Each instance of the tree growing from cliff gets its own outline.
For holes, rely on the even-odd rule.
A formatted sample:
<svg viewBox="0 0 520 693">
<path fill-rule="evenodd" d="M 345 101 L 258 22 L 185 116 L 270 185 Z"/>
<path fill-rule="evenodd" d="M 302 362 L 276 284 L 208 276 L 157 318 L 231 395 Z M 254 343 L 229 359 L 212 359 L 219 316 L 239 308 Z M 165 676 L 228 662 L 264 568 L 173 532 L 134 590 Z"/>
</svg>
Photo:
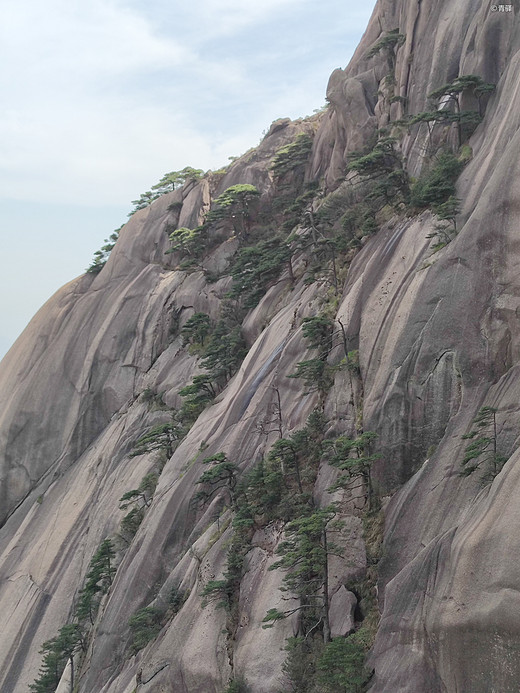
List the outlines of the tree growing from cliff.
<svg viewBox="0 0 520 693">
<path fill-rule="evenodd" d="M 318 357 L 298 362 L 294 373 L 287 375 L 291 378 L 300 378 L 305 382 L 308 392 L 318 391 L 322 394 L 326 393 L 332 384 L 335 368 L 326 361 L 332 346 L 333 323 L 326 316 L 315 316 L 311 318 L 304 318 L 302 325 L 302 333 L 307 342 L 309 347 L 319 350 Z"/>
<path fill-rule="evenodd" d="M 399 47 L 403 45 L 406 39 L 406 36 L 400 33 L 398 28 L 389 31 L 373 45 L 366 55 L 367 59 L 373 57 L 381 52 L 385 54 L 387 58 L 390 71 L 393 74 L 395 70 L 395 64 L 397 51 Z"/>
<path fill-rule="evenodd" d="M 302 361 L 297 363 L 295 372 L 286 376 L 290 378 L 298 378 L 303 380 L 306 386 L 306 394 L 316 391 L 323 395 L 329 390 L 333 383 L 333 375 L 335 369 L 324 360 L 320 358 L 315 358 Z"/>
<path fill-rule="evenodd" d="M 157 184 L 152 186 L 151 190 L 141 194 L 138 199 L 132 201 L 134 207 L 128 215 L 130 217 L 138 211 L 147 207 L 158 198 L 182 185 L 189 180 L 199 180 L 203 173 L 202 170 L 186 167 L 181 171 L 175 171 L 165 174 Z"/>
<path fill-rule="evenodd" d="M 87 580 L 86 585 L 96 585 L 99 591 L 106 593 L 111 586 L 116 569 L 114 565 L 115 551 L 112 541 L 108 538 L 102 541 L 98 549 L 91 560 L 90 565 L 90 570 L 86 575 Z"/>
<path fill-rule="evenodd" d="M 100 545 L 91 560 L 83 588 L 80 592 L 73 623 L 66 624 L 60 628 L 56 637 L 52 638 L 44 643 L 40 652 L 43 656 L 42 664 L 38 676 L 29 688 L 32 693 L 54 693 L 58 685 L 66 665 L 70 661 L 71 692 L 74 688 L 75 682 L 75 660 L 77 653 L 86 651 L 86 622 L 93 626 L 95 615 L 99 606 L 100 595 L 105 594 L 109 589 L 116 571 L 114 564 L 115 552 L 111 539 L 105 539 Z"/>
<path fill-rule="evenodd" d="M 407 174 L 403 166 L 401 155 L 396 149 L 397 141 L 394 137 L 382 137 L 368 154 L 354 156 L 348 166 L 349 171 L 357 173 L 361 180 L 370 183 L 369 188 L 365 195 L 365 201 L 367 201 L 375 214 L 386 205 L 397 206 L 402 202 L 408 202 L 409 196 L 409 182 Z"/>
<path fill-rule="evenodd" d="M 460 160 L 450 152 L 440 152 L 422 173 L 411 188 L 409 204 L 412 209 L 424 209 L 429 207 L 439 211 L 449 219 L 451 215 L 448 206 L 442 207 L 451 198 L 455 199 L 455 184 L 464 166 L 464 162 Z M 452 206 L 451 212 L 456 212 L 456 207 Z M 454 205 L 452 200 L 449 205 Z"/>
<path fill-rule="evenodd" d="M 91 274 L 98 274 L 104 267 L 118 239 L 120 231 L 123 227 L 122 225 L 120 228 L 115 230 L 108 238 L 104 239 L 105 246 L 104 244 L 100 250 L 96 251 L 92 262 L 86 271 Z"/>
<path fill-rule="evenodd" d="M 341 525 L 337 523 L 333 528 L 331 523 L 337 512 L 336 507 L 332 505 L 325 508 L 315 510 L 309 514 L 298 518 L 288 523 L 285 529 L 286 539 L 280 543 L 276 553 L 282 558 L 270 566 L 270 571 L 280 568 L 286 571 L 283 581 L 282 591 L 288 592 L 300 599 L 300 605 L 283 611 L 274 608 L 269 610 L 263 620 L 264 627 L 270 627 L 277 621 L 285 618 L 298 611 L 302 611 L 304 631 L 308 632 L 321 626 L 324 644 L 330 641 L 328 574 L 328 563 L 330 555 L 339 555 L 339 548 L 329 541 L 328 534 L 332 529 L 337 531 Z"/>
<path fill-rule="evenodd" d="M 361 642 L 354 636 L 344 638 L 335 638 L 326 645 L 317 662 L 317 680 L 324 693 L 364 693 L 367 684 L 371 677 L 365 666 L 365 650 Z"/>
<path fill-rule="evenodd" d="M 247 351 L 240 327 L 232 316 L 223 314 L 223 318 L 217 322 L 209 340 L 202 350 L 201 364 L 206 372 L 195 376 L 190 384 L 181 389 L 179 393 L 185 400 L 179 414 L 179 419 L 185 426 L 193 423 L 208 403 L 212 401 L 237 370 Z"/>
<path fill-rule="evenodd" d="M 278 439 L 283 439 L 283 416 L 280 389 L 276 386 L 272 384 L 271 388 L 275 394 L 275 399 L 268 407 L 266 415 L 257 425 L 257 429 L 264 435 L 268 437 L 270 433 L 276 432 L 278 435 Z"/>
<path fill-rule="evenodd" d="M 219 221 L 227 221 L 231 223 L 236 236 L 242 239 L 247 239 L 250 229 L 252 219 L 260 193 L 256 187 L 250 184 L 238 184 L 230 187 L 215 200 L 213 204 L 213 209 L 206 215 L 206 223 L 210 224 Z"/>
<path fill-rule="evenodd" d="M 157 184 L 151 187 L 160 195 L 165 194 L 183 186 L 186 182 L 199 180 L 203 174 L 202 170 L 187 166 L 180 171 L 173 171 L 165 174 Z"/>
<path fill-rule="evenodd" d="M 162 626 L 162 613 L 157 607 L 150 606 L 139 609 L 130 618 L 128 624 L 130 631 L 130 653 L 135 654 L 145 647 L 151 640 L 155 639 L 161 630 Z"/>
<path fill-rule="evenodd" d="M 374 463 L 381 456 L 377 454 L 370 454 L 370 449 L 376 434 L 372 432 L 365 432 L 353 439 L 343 435 L 333 440 L 324 441 L 324 455 L 331 465 L 339 469 L 342 473 L 331 490 L 335 490 L 339 488 L 349 488 L 353 491 L 361 491 L 361 497 L 367 505 L 369 510 L 373 509 L 375 498 L 372 477 L 372 467 Z M 351 485 L 359 480 L 360 483 L 354 486 Z"/>
<path fill-rule="evenodd" d="M 457 123 L 458 146 L 471 135 L 475 128 L 482 119 L 482 97 L 496 89 L 494 84 L 484 82 L 478 75 L 460 75 L 451 82 L 440 87 L 431 92 L 428 96 L 437 106 L 437 115 L 442 112 L 446 120 Z M 478 111 L 463 111 L 461 107 L 461 98 L 463 93 L 471 92 L 478 100 Z M 450 115 L 450 108 L 454 109 Z"/>
<path fill-rule="evenodd" d="M 41 666 L 37 677 L 34 682 L 29 685 L 29 690 L 35 693 L 54 693 L 58 685 L 66 663 L 56 649 L 54 639 L 45 642 L 41 648 L 40 653 L 43 657 Z"/>
<path fill-rule="evenodd" d="M 260 299 L 265 293 L 268 288 L 279 276 L 283 268 L 288 267 L 290 276 L 292 272 L 291 257 L 292 253 L 286 241 L 276 237 L 264 240 L 255 245 L 242 248 L 238 251 L 231 267 L 231 275 L 233 279 L 233 285 L 229 293 L 229 297 L 239 300 L 245 308 L 251 308 L 257 305 Z"/>
<path fill-rule="evenodd" d="M 139 485 L 138 488 L 128 491 L 119 499 L 120 509 L 124 510 L 128 509 L 129 506 L 139 504 L 147 507 L 149 506 L 158 481 L 158 474 L 151 472 L 144 476 Z"/>
<path fill-rule="evenodd" d="M 433 246 L 433 250 L 438 250 L 451 242 L 457 233 L 457 227 L 456 218 L 459 212 L 459 201 L 455 196 L 450 196 L 445 202 L 433 206 L 433 212 L 440 221 L 434 227 L 434 231 L 426 237 L 438 240 Z"/>
<path fill-rule="evenodd" d="M 180 412 L 180 418 L 186 426 L 190 426 L 204 409 L 215 397 L 217 393 L 217 389 L 215 384 L 209 374 L 201 374 L 194 377 L 191 383 L 180 390 L 178 395 L 185 398 Z"/>
<path fill-rule="evenodd" d="M 282 147 L 276 152 L 271 165 L 275 178 L 280 179 L 290 173 L 294 173 L 299 169 L 303 168 L 308 160 L 312 149 L 313 139 L 308 133 L 299 133 L 292 142 Z"/>
<path fill-rule="evenodd" d="M 181 335 L 183 339 L 183 347 L 189 344 L 194 345 L 204 346 L 206 339 L 210 333 L 212 325 L 210 317 L 208 314 L 201 312 L 195 312 L 187 321 L 181 329 Z"/>
<path fill-rule="evenodd" d="M 85 580 L 85 585 L 79 594 L 79 598 L 76 610 L 76 617 L 80 623 L 88 619 L 93 625 L 95 615 L 99 606 L 99 602 L 102 595 L 107 593 L 112 583 L 116 570 L 114 563 L 115 557 L 115 550 L 111 539 L 105 539 L 100 545 L 90 562 L 89 568 Z"/>
<path fill-rule="evenodd" d="M 184 257 L 188 257 L 191 261 L 200 260 L 207 245 L 207 229 L 205 225 L 201 225 L 194 229 L 190 229 L 186 227 L 181 227 L 172 231 L 169 235 L 169 239 L 171 246 L 164 254 L 170 254 L 178 252 Z"/>
<path fill-rule="evenodd" d="M 61 628 L 57 636 L 44 643 L 39 653 L 43 655 L 43 659 L 38 678 L 28 687 L 32 693 L 54 693 L 66 666 L 70 661 L 70 691 L 74 689 L 75 680 L 74 659 L 77 652 L 85 648 L 84 635 L 78 624 L 67 624 Z"/>
<path fill-rule="evenodd" d="M 236 622 L 238 611 L 238 602 L 240 590 L 240 585 L 243 574 L 245 558 L 251 548 L 250 541 L 253 522 L 247 506 L 235 508 L 237 512 L 232 522 L 233 532 L 227 555 L 226 568 L 221 579 L 213 579 L 208 581 L 202 590 L 203 602 L 203 607 L 210 601 L 217 601 L 217 607 L 225 607 L 229 615 L 230 622 Z"/>
<path fill-rule="evenodd" d="M 179 440 L 184 436 L 185 430 L 182 424 L 174 413 L 170 422 L 159 424 L 153 427 L 145 434 L 138 438 L 131 453 L 132 457 L 141 455 L 152 452 L 156 450 L 163 451 L 167 458 L 171 457 Z"/>
<path fill-rule="evenodd" d="M 144 507 L 135 505 L 123 518 L 120 525 L 120 537 L 128 544 L 130 544 L 131 539 L 135 536 L 141 524 L 144 519 L 145 511 Z"/>
<path fill-rule="evenodd" d="M 332 339 L 334 327 L 333 321 L 325 315 L 316 315 L 318 316 L 307 317 L 303 319 L 301 328 L 303 335 L 307 342 L 308 346 L 319 350 L 320 354 L 328 355 L 332 347 Z"/>
<path fill-rule="evenodd" d="M 234 463 L 228 460 L 225 453 L 220 452 L 203 460 L 203 464 L 207 465 L 208 467 L 199 478 L 196 483 L 206 487 L 195 494 L 194 499 L 204 504 L 208 503 L 218 491 L 224 489 L 227 493 L 229 497 L 231 507 L 236 509 L 236 500 L 235 489 L 237 484 L 238 472 L 238 466 Z"/>
<path fill-rule="evenodd" d="M 319 657 L 323 649 L 323 642 L 319 633 L 313 633 L 306 637 L 300 636 L 287 638 L 285 648 L 286 658 L 282 666 L 282 671 L 289 687 L 287 689 L 292 693 L 316 693 L 316 665 Z"/>
<path fill-rule="evenodd" d="M 487 483 L 493 480 L 501 470 L 507 460 L 505 456 L 498 453 L 498 446 L 497 409 L 489 406 L 483 406 L 473 420 L 473 429 L 461 438 L 471 441 L 465 449 L 462 464 L 461 476 L 469 476 L 479 469 L 485 471 L 482 481 Z"/>
<path fill-rule="evenodd" d="M 273 445 L 268 455 L 267 462 L 270 467 L 275 466 L 279 467 L 283 478 L 287 479 L 290 475 L 294 474 L 300 495 L 304 493 L 302 483 L 302 458 L 304 454 L 301 443 L 296 434 L 288 438 L 279 438 Z"/>
<path fill-rule="evenodd" d="M 219 387 L 223 387 L 235 373 L 243 359 L 246 352 L 246 346 L 239 326 L 231 327 L 228 322 L 224 320 L 220 320 L 217 324 L 201 361 L 202 366 L 208 373 L 213 382 Z"/>
<path fill-rule="evenodd" d="M 146 208 L 160 196 L 158 192 L 147 191 L 141 194 L 139 198 L 131 202 L 135 207 L 129 212 L 128 217 L 133 216 L 136 212 Z"/>
</svg>

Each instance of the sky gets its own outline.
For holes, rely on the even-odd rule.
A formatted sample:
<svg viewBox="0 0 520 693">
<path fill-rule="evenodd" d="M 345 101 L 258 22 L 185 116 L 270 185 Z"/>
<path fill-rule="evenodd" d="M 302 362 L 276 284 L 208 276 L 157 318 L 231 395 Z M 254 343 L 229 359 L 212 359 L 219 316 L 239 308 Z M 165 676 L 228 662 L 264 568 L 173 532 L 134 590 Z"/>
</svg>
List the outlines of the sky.
<svg viewBox="0 0 520 693">
<path fill-rule="evenodd" d="M 205 170 L 218 169 L 259 142 L 273 120 L 282 117 L 301 118 L 324 106 L 328 77 L 336 67 L 346 67 L 368 23 L 376 0 L 196 0 L 80 0 L 3 0 L 0 28 L 0 89 L 3 100 L 0 125 L 0 359 L 42 304 L 61 286 L 81 274 L 90 263 L 93 254 L 113 230 L 125 222 L 135 200 L 167 172 L 191 166 Z"/>
</svg>

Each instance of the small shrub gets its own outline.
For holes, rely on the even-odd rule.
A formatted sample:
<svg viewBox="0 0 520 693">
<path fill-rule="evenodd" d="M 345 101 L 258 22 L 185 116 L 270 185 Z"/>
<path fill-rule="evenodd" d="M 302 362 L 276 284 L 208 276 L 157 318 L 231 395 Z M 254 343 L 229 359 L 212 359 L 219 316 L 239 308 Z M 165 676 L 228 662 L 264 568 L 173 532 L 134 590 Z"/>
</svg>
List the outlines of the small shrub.
<svg viewBox="0 0 520 693">
<path fill-rule="evenodd" d="M 471 441 L 465 449 L 460 476 L 469 476 L 479 469 L 485 471 L 482 480 L 483 484 L 490 483 L 499 473 L 507 460 L 507 458 L 498 452 L 498 440 L 500 432 L 497 423 L 497 409 L 489 406 L 483 406 L 473 420 L 473 429 L 461 438 Z"/>
<path fill-rule="evenodd" d="M 144 607 L 133 614 L 128 623 L 131 634 L 131 638 L 130 649 L 133 655 L 142 649 L 150 642 L 157 637 L 162 627 L 161 623 L 162 617 L 161 611 L 155 607 Z"/>
<path fill-rule="evenodd" d="M 136 534 L 144 518 L 144 509 L 139 507 L 134 507 L 122 520 L 120 526 L 120 531 L 123 538 L 129 542 Z"/>
<path fill-rule="evenodd" d="M 282 668 L 282 670 L 287 680 L 289 690 L 293 693 L 314 693 L 315 689 L 316 663 L 324 646 L 320 637 L 311 638 L 295 637 L 287 638 L 287 643 L 285 649 L 287 656 Z"/>
<path fill-rule="evenodd" d="M 455 196 L 455 183 L 465 164 L 449 152 L 444 152 L 439 155 L 433 165 L 421 175 L 417 181 L 412 185 L 410 193 L 410 207 L 418 209 L 422 209 L 441 204 L 446 202 L 450 197 Z"/>
<path fill-rule="evenodd" d="M 155 392 L 152 388 L 147 388 L 142 392 L 141 397 L 143 402 L 147 403 L 152 411 L 157 410 L 168 410 L 169 408 L 164 401 L 163 396 L 164 393 L 159 393 Z"/>
<path fill-rule="evenodd" d="M 174 213 L 180 212 L 182 208 L 183 204 L 182 202 L 172 202 L 168 207 L 168 211 Z"/>
<path fill-rule="evenodd" d="M 436 241 L 432 246 L 434 252 L 451 242 L 457 233 L 456 217 L 459 212 L 459 202 L 456 197 L 450 196 L 446 202 L 434 205 L 432 208 L 434 213 L 441 222 L 434 226 L 434 231 L 426 237 L 432 238 Z"/>
<path fill-rule="evenodd" d="M 210 580 L 204 587 L 201 594 L 203 598 L 202 606 L 205 607 L 210 602 L 217 601 L 217 607 L 223 607 L 227 606 L 229 585 L 226 579 L 221 580 Z"/>
<path fill-rule="evenodd" d="M 197 264 L 196 262 L 202 255 L 208 243 L 207 227 L 203 225 L 194 229 L 190 229 L 186 227 L 180 227 L 169 234 L 169 239 L 171 244 L 171 248 L 165 252 L 168 254 L 178 252 L 184 257 L 187 257 L 190 262 Z"/>
<path fill-rule="evenodd" d="M 229 682 L 229 684 L 224 693 L 250 693 L 250 688 L 242 677 L 237 679 L 235 678 Z"/>
<path fill-rule="evenodd" d="M 347 365 L 348 370 L 356 375 L 360 375 L 361 371 L 360 372 L 359 354 L 359 350 L 353 350 L 348 352 Z"/>
<path fill-rule="evenodd" d="M 171 589 L 168 598 L 168 609 L 169 613 L 175 615 L 179 611 L 186 600 L 187 596 L 178 586 L 174 585 Z"/>
<path fill-rule="evenodd" d="M 336 638 L 326 645 L 317 662 L 317 680 L 323 687 L 324 693 L 335 693 L 339 691 L 346 693 L 364 693 L 371 674 L 365 669 L 365 649 L 362 642 L 354 635 L 346 638 Z"/>
<path fill-rule="evenodd" d="M 120 228 L 115 230 L 108 238 L 103 240 L 105 244 L 99 250 L 94 253 L 94 258 L 91 264 L 87 269 L 86 272 L 92 274 L 98 274 L 102 270 L 106 263 L 111 252 L 115 246 L 119 236 L 120 231 L 123 227 L 122 225 Z"/>
</svg>

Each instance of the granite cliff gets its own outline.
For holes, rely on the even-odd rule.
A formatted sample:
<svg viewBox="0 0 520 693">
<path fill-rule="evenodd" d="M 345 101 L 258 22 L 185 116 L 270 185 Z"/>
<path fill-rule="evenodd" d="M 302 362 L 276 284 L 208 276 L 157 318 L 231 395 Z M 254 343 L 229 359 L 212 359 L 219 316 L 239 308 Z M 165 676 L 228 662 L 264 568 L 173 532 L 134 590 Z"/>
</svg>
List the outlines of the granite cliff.
<svg viewBox="0 0 520 693">
<path fill-rule="evenodd" d="M 370 474 L 384 513 L 384 546 L 374 560 L 366 517 L 349 485 L 332 494 L 328 490 L 339 474 L 323 454 L 312 478 L 314 504 L 323 506 L 336 499 L 342 523 L 339 554 L 331 558 L 328 574 L 331 636 L 343 637 L 360 628 L 368 610 L 356 585 L 377 582 L 379 620 L 368 657 L 372 693 L 515 693 L 520 679 L 520 623 L 516 616 L 520 579 L 516 568 L 520 530 L 515 481 L 520 472 L 518 411 L 520 398 L 520 280 L 517 272 L 520 207 L 520 119 L 518 1 L 503 13 L 475 0 L 380 1 L 350 65 L 331 74 L 327 90 L 329 108 L 309 119 L 275 121 L 259 146 L 221 171 L 187 183 L 132 215 L 101 273 L 84 275 L 62 288 L 37 314 L 0 365 L 0 467 L 1 471 L 0 588 L 0 689 L 6 693 L 23 693 L 39 674 L 41 646 L 73 618 L 94 555 L 105 538 L 114 538 L 114 573 L 93 618 L 83 656 L 76 655 L 75 689 L 80 693 L 129 693 L 138 692 L 222 693 L 231 681 L 245 681 L 253 693 L 284 691 L 285 639 L 302 632 L 297 614 L 261 628 L 267 611 L 284 606 L 283 571 L 271 569 L 284 536 L 284 520 L 257 522 L 245 553 L 231 613 L 200 596 L 209 583 L 223 577 L 234 532 L 233 507 L 223 487 L 206 504 L 194 503 L 208 459 L 223 452 L 243 476 L 268 455 L 276 440 L 301 430 L 314 410 L 323 414 L 323 441 L 374 431 L 378 456 Z M 261 229 L 260 244 L 289 219 L 290 204 L 296 204 L 290 263 L 285 259 L 238 318 L 247 354 L 169 449 L 134 455 L 137 440 L 184 406 L 180 391 L 202 373 L 200 351 L 185 340 L 181 329 L 194 314 L 205 313 L 214 326 L 229 307 L 230 273 L 240 248 Z M 432 250 L 439 220 L 431 206 L 414 207 L 402 198 L 379 207 L 369 231 L 343 216 L 356 199 L 356 173 L 349 165 L 391 135 L 390 155 L 414 186 L 442 150 L 453 152 L 462 167 L 456 183 L 456 231 Z M 182 250 L 168 254 L 172 229 L 199 229 L 221 194 L 235 185 L 253 185 L 259 194 L 250 226 L 242 207 L 242 227 L 221 217 L 208 226 L 208 244 L 198 266 L 182 267 Z M 484 485 L 477 473 L 460 475 L 472 421 L 485 405 L 496 411 L 496 443 L 506 464 Z M 314 388 L 288 376 L 314 354 L 301 328 L 304 318 L 325 315 L 340 336 L 327 352 L 328 383 Z M 432 111 L 428 94 L 469 74 L 496 88 L 477 100 L 475 90 L 459 90 L 456 114 L 481 112 L 462 140 L 455 117 L 412 123 L 409 116 Z M 132 537 L 121 532 L 120 498 L 152 472 L 158 476 L 157 488 L 142 502 L 142 520 Z M 129 618 L 146 607 L 163 614 L 147 644 L 133 647 Z M 292 143 L 312 142 L 305 156 L 277 175 L 272 161 Z M 349 239 L 332 257 L 328 250 L 339 232 Z M 70 663 L 57 690 L 70 690 Z M 172 588 L 184 597 L 172 608 Z"/>
</svg>

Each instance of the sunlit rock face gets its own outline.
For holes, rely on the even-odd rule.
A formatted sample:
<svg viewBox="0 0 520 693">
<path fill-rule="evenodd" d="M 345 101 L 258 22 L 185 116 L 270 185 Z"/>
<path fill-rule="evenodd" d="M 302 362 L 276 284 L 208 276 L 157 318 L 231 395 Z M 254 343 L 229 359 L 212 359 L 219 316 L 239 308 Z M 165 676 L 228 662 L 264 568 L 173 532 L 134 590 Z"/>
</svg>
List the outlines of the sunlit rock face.
<svg viewBox="0 0 520 693">
<path fill-rule="evenodd" d="M 304 178 L 321 181 L 328 193 L 344 179 L 348 154 L 366 148 L 377 130 L 403 115 L 427 110 L 427 94 L 459 75 L 475 74 L 498 87 L 485 103 L 485 117 L 468 142 L 472 156 L 456 184 L 461 206 L 457 237 L 435 254 L 430 247 L 435 220 L 430 212 L 391 218 L 363 246 L 351 263 L 336 314 L 360 358 L 363 428 L 376 432 L 382 456 L 373 471 L 379 488 L 387 496 L 384 558 L 380 565 L 379 594 L 382 619 L 370 659 L 373 693 L 516 693 L 520 679 L 517 554 L 520 535 L 518 437 L 520 328 L 519 323 L 520 115 L 518 22 L 514 13 L 491 12 L 488 5 L 471 0 L 409 3 L 380 1 L 349 67 L 333 72 L 326 91 L 331 106 L 323 113 L 303 121 L 276 120 L 259 146 L 233 163 L 223 176 L 214 175 L 164 196 L 131 218 L 101 274 L 83 276 L 64 287 L 41 309 L 0 365 L 0 579 L 0 603 L 4 621 L 0 636 L 0 690 L 23 693 L 39 672 L 41 643 L 53 637 L 73 612 L 92 556 L 103 538 L 117 534 L 121 517 L 118 500 L 155 466 L 154 454 L 131 457 L 132 446 L 143 431 L 168 419 L 167 410 L 148 406 L 142 392 L 160 392 L 167 407 L 180 407 L 179 391 L 201 370 L 195 354 L 183 346 L 179 329 L 195 311 L 217 317 L 232 280 L 227 276 L 210 283 L 201 272 L 182 272 L 174 255 L 166 254 L 170 227 L 200 225 L 213 200 L 231 185 L 248 182 L 259 189 L 264 212 L 275 194 L 271 158 L 300 132 L 316 134 Z M 225 611 L 200 598 L 205 585 L 224 571 L 232 529 L 216 502 L 203 511 L 192 502 L 205 457 L 223 451 L 244 471 L 255 465 L 277 437 L 260 426 L 279 391 L 285 435 L 303 426 L 320 397 L 287 377 L 309 353 L 300 329 L 302 318 L 320 313 L 328 286 L 304 282 L 305 258 L 296 259 L 293 279 L 286 269 L 244 320 L 243 331 L 249 351 L 236 375 L 197 420 L 165 466 L 146 517 L 120 561 L 113 585 L 104 600 L 78 680 L 79 693 L 179 692 L 222 693 L 232 676 L 246 678 L 253 693 L 276 693 L 281 686 L 285 639 L 299 630 L 296 616 L 263 630 L 261 622 L 267 610 L 282 605 L 282 572 L 269 570 L 284 532 L 280 525 L 254 535 L 240 589 L 236 632 L 229 638 Z M 344 559 L 338 559 L 330 573 L 333 635 L 347 635 L 354 619 L 355 598 L 345 585 L 367 568 L 361 521 L 347 500 L 341 508 L 344 518 Z M 466 433 L 483 404 L 499 410 L 501 450 L 510 459 L 491 485 L 480 487 L 477 477 L 459 477 Z M 175 584 L 190 596 L 147 647 L 134 656 L 129 650 L 128 618 L 139 608 L 164 601 Z M 339 370 L 324 405 L 331 434 L 352 433 L 359 417 L 360 387 Z M 389 69 L 386 55 L 366 56 L 378 38 L 395 29 L 407 37 L 395 55 L 394 76 L 400 100 L 389 103 L 382 85 Z M 404 129 L 402 147 L 410 175 L 418 176 L 425 159 L 426 129 Z M 225 236 L 214 246 L 207 268 L 224 274 L 237 243 Z M 314 491 L 316 502 L 328 503 L 331 469 L 323 462 Z M 59 690 L 69 690 L 66 671 Z"/>
</svg>

